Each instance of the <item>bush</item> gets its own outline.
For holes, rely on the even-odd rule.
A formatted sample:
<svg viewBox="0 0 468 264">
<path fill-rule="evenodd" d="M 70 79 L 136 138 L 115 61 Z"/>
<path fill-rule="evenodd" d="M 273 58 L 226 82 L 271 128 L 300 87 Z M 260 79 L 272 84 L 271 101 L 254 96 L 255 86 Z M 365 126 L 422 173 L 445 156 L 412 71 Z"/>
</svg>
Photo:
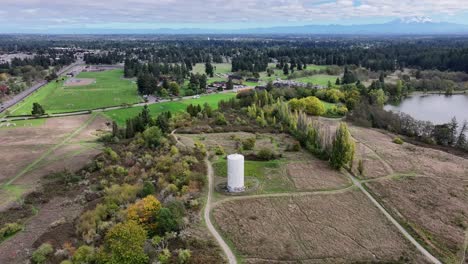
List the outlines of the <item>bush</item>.
<svg viewBox="0 0 468 264">
<path fill-rule="evenodd" d="M 103 245 L 98 254 L 98 263 L 115 264 L 143 264 L 148 262 L 148 257 L 144 252 L 144 245 L 146 240 L 147 234 L 143 227 L 142 227 L 133 221 L 127 221 L 129 222 L 120 223 L 116 225 L 108 231 L 105 237 Z"/>
<path fill-rule="evenodd" d="M 185 250 L 179 250 L 178 255 L 178 261 L 180 264 L 184 264 L 189 263 L 189 262 L 191 255 L 191 251 L 187 249 L 183 249 Z"/>
<path fill-rule="evenodd" d="M 400 145 L 404 143 L 404 141 L 399 137 L 397 137 L 393 139 L 393 143 L 397 144 L 401 144 Z"/>
<path fill-rule="evenodd" d="M 164 249 L 158 256 L 158 260 L 161 264 L 165 264 L 170 262 L 169 261 L 171 257 L 171 253 L 168 249 Z"/>
<path fill-rule="evenodd" d="M 164 136 L 160 129 L 157 127 L 150 127 L 144 131 L 142 135 L 145 143 L 146 148 L 147 147 L 154 148 L 160 146 L 165 140 Z"/>
<path fill-rule="evenodd" d="M 95 260 L 95 250 L 94 248 L 89 246 L 83 245 L 78 248 L 72 258 L 74 264 L 82 264 L 93 263 Z"/>
<path fill-rule="evenodd" d="M 155 194 L 156 190 L 153 183 L 149 181 L 145 181 L 143 184 L 142 192 L 141 193 L 141 197 L 148 197 L 146 196 L 151 195 Z"/>
<path fill-rule="evenodd" d="M 360 160 L 359 160 L 358 164 L 358 168 L 357 168 L 360 175 L 362 176 L 364 173 L 364 163 L 362 159 Z"/>
<path fill-rule="evenodd" d="M 159 212 L 157 217 L 158 225 L 158 233 L 162 235 L 168 232 L 174 231 L 178 231 L 179 227 L 174 215 L 173 214 L 170 209 L 166 208 L 162 208 Z"/>
<path fill-rule="evenodd" d="M 242 146 L 243 150 L 253 150 L 255 146 L 256 140 L 255 138 L 249 138 L 242 141 Z"/>
<path fill-rule="evenodd" d="M 217 112 L 215 116 L 215 121 L 213 122 L 217 125 L 227 125 L 227 121 L 226 120 L 224 114 L 223 114 L 219 112 Z"/>
<path fill-rule="evenodd" d="M 215 153 L 216 155 L 220 155 L 221 156 L 226 154 L 225 151 L 223 147 L 219 145 L 218 144 L 215 148 Z"/>
<path fill-rule="evenodd" d="M 6 223 L 4 227 L 0 229 L 0 242 L 13 235 L 22 230 L 23 226 L 17 223 Z"/>
<path fill-rule="evenodd" d="M 295 141 L 297 142 L 295 142 L 292 144 L 288 144 L 286 148 L 286 152 L 287 151 L 295 152 L 300 151 L 301 147 L 299 142 Z"/>
<path fill-rule="evenodd" d="M 269 149 L 265 148 L 263 148 L 257 153 L 257 157 L 260 159 L 264 161 L 267 161 L 275 159 L 276 157 L 275 153 Z"/>
<path fill-rule="evenodd" d="M 41 264 L 46 263 L 47 257 L 52 254 L 54 250 L 53 249 L 52 245 L 48 243 L 44 243 L 35 251 L 33 252 L 32 257 L 31 259 L 33 263 L 37 264 Z"/>
</svg>

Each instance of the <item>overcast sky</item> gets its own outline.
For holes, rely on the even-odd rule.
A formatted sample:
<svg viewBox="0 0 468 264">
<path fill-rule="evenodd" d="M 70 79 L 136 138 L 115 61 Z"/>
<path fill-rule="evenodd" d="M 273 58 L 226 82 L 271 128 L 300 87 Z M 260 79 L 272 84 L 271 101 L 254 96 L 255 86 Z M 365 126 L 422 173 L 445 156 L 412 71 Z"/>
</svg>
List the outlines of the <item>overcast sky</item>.
<svg viewBox="0 0 468 264">
<path fill-rule="evenodd" d="M 380 23 L 407 16 L 428 16 L 437 21 L 444 21 L 468 24 L 468 0 L 286 0 L 135 0 L 131 1 L 125 0 L 1 0 L 0 19 L 0 32 L 52 32 L 56 30 L 78 28 L 134 29 L 169 28 L 184 28 L 188 27 L 229 29 L 238 28 L 264 27 L 282 25 L 327 24 L 349 24 Z"/>
</svg>

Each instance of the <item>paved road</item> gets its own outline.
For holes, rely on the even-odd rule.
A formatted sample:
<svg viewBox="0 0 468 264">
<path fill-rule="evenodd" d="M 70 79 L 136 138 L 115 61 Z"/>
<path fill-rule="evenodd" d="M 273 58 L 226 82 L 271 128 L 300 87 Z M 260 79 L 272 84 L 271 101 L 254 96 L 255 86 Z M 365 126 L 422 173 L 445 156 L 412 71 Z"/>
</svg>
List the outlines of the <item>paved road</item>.
<svg viewBox="0 0 468 264">
<path fill-rule="evenodd" d="M 29 88 L 16 95 L 11 99 L 1 104 L 0 109 L 0 113 L 4 112 L 5 111 L 12 106 L 16 104 L 37 90 L 47 84 L 47 81 L 43 80 L 42 80 Z M 72 64 L 67 67 L 65 67 L 58 71 L 57 74 L 60 75 L 66 72 L 72 68 L 78 65 L 83 62 L 77 62 L 73 64 Z"/>
<path fill-rule="evenodd" d="M 205 158 L 205 162 L 207 167 L 208 177 L 208 195 L 204 212 L 204 218 L 206 222 L 209 231 L 215 238 L 222 249 L 225 253 L 227 257 L 229 264 L 237 264 L 237 260 L 235 256 L 229 247 L 218 232 L 213 225 L 210 218 L 210 213 L 212 204 L 211 203 L 213 190 L 214 180 L 213 169 L 211 164 L 207 158 Z"/>
</svg>

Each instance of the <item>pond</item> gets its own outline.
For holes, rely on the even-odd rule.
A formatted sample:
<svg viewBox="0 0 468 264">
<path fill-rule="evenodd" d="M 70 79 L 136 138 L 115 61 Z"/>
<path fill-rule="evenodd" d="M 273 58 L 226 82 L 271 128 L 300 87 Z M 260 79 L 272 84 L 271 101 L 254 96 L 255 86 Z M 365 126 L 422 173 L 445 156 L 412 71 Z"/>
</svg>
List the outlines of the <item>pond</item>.
<svg viewBox="0 0 468 264">
<path fill-rule="evenodd" d="M 468 121 L 468 95 L 462 94 L 449 96 L 434 94 L 427 95 L 421 94 L 414 94 L 409 97 L 405 98 L 399 105 L 385 105 L 384 110 L 399 111 L 407 114 L 418 120 L 429 121 L 435 124 L 439 124 L 448 123 L 454 117 L 456 117 L 459 124 L 466 120 Z"/>
</svg>

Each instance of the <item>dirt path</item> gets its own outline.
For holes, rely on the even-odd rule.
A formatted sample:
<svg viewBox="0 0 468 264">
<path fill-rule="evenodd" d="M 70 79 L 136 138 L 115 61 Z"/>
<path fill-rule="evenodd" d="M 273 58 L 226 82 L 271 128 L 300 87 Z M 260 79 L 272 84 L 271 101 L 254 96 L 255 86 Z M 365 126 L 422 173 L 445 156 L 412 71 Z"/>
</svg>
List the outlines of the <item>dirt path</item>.
<svg viewBox="0 0 468 264">
<path fill-rule="evenodd" d="M 92 115 L 88 120 L 74 131 L 68 136 L 60 142 L 49 149 L 37 159 L 31 163 L 29 165 L 16 175 L 10 179 L 1 186 L 0 187 L 4 188 L 11 184 L 16 180 L 34 168 L 36 165 L 42 161 L 52 153 L 59 148 L 64 145 L 77 135 L 90 124 L 96 119 L 97 115 Z"/>
<path fill-rule="evenodd" d="M 353 184 L 357 186 L 369 199 L 385 216 L 404 236 L 406 238 L 428 259 L 433 263 L 438 264 L 443 264 L 424 248 L 415 238 L 402 227 L 372 195 L 363 187 L 360 181 L 350 174 L 346 172 L 346 174 L 353 182 Z"/>
<path fill-rule="evenodd" d="M 214 181 L 214 175 L 212 166 L 210 161 L 205 157 L 205 163 L 207 167 L 208 181 L 208 194 L 206 204 L 204 210 L 204 218 L 209 231 L 215 238 L 222 249 L 225 253 L 230 264 L 237 264 L 237 260 L 234 254 L 230 248 L 217 231 L 211 222 L 210 213 L 212 206 L 211 202 L 212 198 L 213 189 Z"/>
</svg>

